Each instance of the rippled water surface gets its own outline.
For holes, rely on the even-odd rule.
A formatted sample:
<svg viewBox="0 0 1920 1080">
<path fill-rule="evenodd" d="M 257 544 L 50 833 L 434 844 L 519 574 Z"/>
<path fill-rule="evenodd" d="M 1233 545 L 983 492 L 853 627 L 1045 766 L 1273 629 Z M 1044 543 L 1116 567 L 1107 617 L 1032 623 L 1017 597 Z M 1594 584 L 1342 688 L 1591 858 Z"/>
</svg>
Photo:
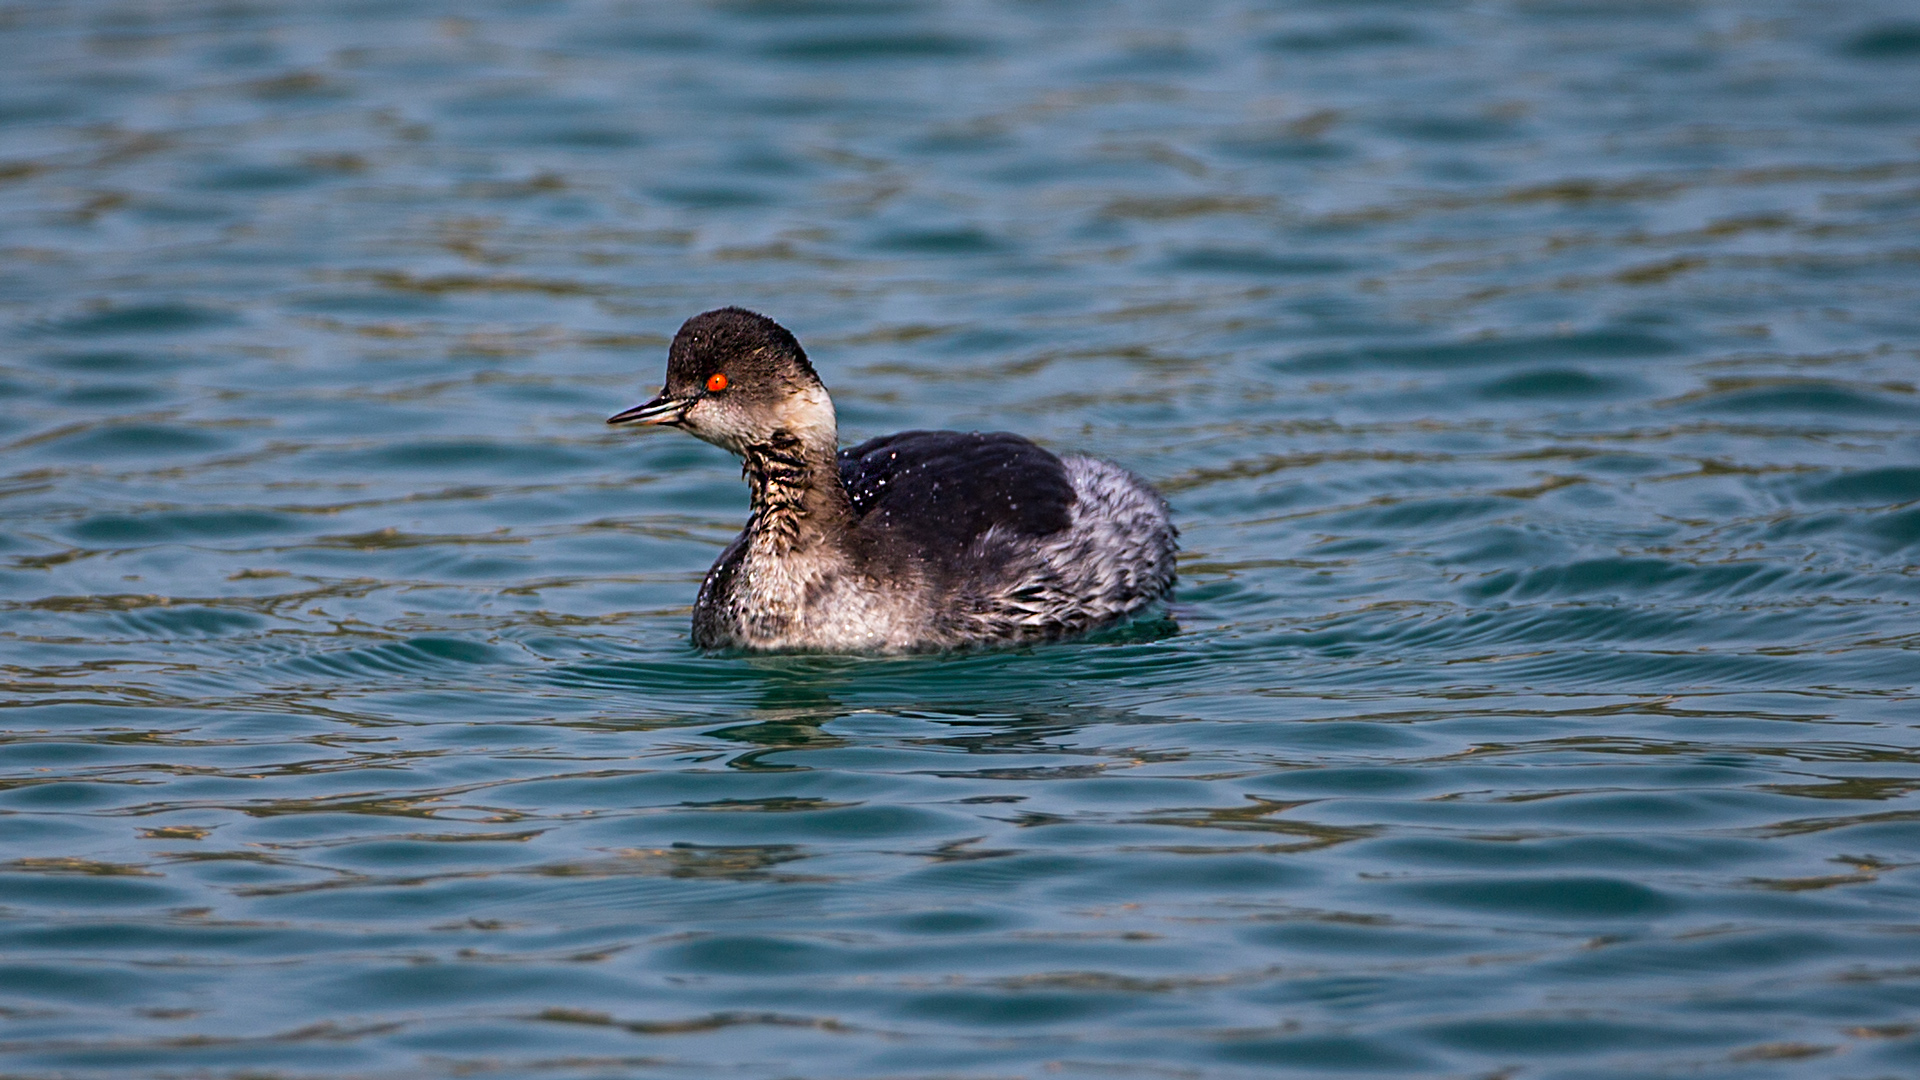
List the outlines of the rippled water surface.
<svg viewBox="0 0 1920 1080">
<path fill-rule="evenodd" d="M 1893 1077 L 1920 1073 L 1920 622 L 1920 16 L 1900 0 L 1408 0 L 1368 3 L 776 0 L 443 3 L 89 0 L 0 9 L 0 701 L 0 1070 L 13 1077 L 1254 1077 Z M 1170 620 L 1046 648 L 945 658 L 706 657 L 686 643 L 691 596 L 746 506 L 733 460 L 679 434 L 606 429 L 601 419 L 652 391 L 679 321 L 724 302 L 757 307 L 796 329 L 837 397 L 847 441 L 906 427 L 1003 428 L 1124 462 L 1169 493 L 1185 535 Z"/>
</svg>

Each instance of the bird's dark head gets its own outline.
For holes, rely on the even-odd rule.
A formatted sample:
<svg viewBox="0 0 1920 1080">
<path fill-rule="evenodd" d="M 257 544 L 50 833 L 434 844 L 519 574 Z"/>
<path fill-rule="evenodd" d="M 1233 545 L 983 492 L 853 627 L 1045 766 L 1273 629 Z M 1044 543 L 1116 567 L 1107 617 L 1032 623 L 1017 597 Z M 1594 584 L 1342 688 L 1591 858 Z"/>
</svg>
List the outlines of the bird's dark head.
<svg viewBox="0 0 1920 1080">
<path fill-rule="evenodd" d="M 809 444 L 822 441 L 830 453 L 836 438 L 834 411 L 829 397 L 794 334 L 767 317 L 740 308 L 728 307 L 705 312 L 686 321 L 670 345 L 665 384 L 658 397 L 609 418 L 608 423 L 669 424 L 737 453 L 776 441 L 783 434 Z"/>
</svg>

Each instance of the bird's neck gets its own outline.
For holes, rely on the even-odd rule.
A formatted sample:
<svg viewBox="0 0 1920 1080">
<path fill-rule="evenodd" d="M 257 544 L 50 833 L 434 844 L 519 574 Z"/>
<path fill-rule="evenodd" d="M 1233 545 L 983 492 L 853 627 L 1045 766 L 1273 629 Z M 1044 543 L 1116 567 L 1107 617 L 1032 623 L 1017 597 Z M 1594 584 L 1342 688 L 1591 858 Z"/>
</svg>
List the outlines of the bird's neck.
<svg viewBox="0 0 1920 1080">
<path fill-rule="evenodd" d="M 839 475 L 830 405 L 823 424 L 782 425 L 740 447 L 751 497 L 751 513 L 745 532 L 745 547 L 738 566 L 733 605 L 741 634 L 756 643 L 773 647 L 802 642 L 811 602 L 820 589 L 850 566 L 849 527 L 854 519 L 850 500 Z"/>
<path fill-rule="evenodd" d="M 775 557 L 833 542 L 853 519 L 852 506 L 839 474 L 837 458 L 837 427 L 832 405 L 824 390 L 798 395 L 769 434 L 742 447 L 743 473 L 750 487 L 751 515 L 747 530 L 750 541 L 749 553 Z"/>
<path fill-rule="evenodd" d="M 851 520 L 851 504 L 841 481 L 832 450 L 823 453 L 779 432 L 773 438 L 744 447 L 743 473 L 750 488 L 751 514 L 747 530 L 754 551 L 777 556 L 819 543 Z"/>
</svg>

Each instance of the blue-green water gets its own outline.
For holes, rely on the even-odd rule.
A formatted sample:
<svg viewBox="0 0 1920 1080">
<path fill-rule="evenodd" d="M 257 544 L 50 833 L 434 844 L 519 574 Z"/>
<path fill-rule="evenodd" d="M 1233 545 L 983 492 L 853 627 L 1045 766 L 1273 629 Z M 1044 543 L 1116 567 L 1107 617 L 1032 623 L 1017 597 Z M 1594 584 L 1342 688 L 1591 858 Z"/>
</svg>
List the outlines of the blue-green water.
<svg viewBox="0 0 1920 1080">
<path fill-rule="evenodd" d="M 1920 17 L 1903 2 L 1524 0 L 1293 4 L 1165 2 L 98 2 L 16 3 L 0 11 L 0 701 L 0 1072 L 17 1077 L 1773 1077 L 1894 1077 L 1920 1072 L 1920 623 Z M 1033 650 L 952 658 L 710 658 L 685 642 L 690 598 L 746 503 L 733 461 L 691 438 L 600 423 L 653 388 L 679 321 L 723 302 L 757 307 L 797 330 L 835 393 L 848 441 L 906 427 L 1004 428 L 1118 460 L 1163 486 L 1185 531 L 1175 623 Z"/>
</svg>

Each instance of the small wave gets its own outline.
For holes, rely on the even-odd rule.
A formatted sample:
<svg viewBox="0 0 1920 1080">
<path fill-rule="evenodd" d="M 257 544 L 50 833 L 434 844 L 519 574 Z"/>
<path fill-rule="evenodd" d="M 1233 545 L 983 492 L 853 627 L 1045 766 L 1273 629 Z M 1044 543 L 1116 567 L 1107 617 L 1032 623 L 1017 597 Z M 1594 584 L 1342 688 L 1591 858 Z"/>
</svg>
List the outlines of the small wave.
<svg viewBox="0 0 1920 1080">
<path fill-rule="evenodd" d="M 1887 62 L 1896 61 L 1908 61 L 1920 56 L 1920 22 L 1901 21 L 1881 23 L 1860 30 L 1846 40 L 1840 50 L 1844 55 L 1863 60 Z"/>
<path fill-rule="evenodd" d="M 317 654 L 281 661 L 276 666 L 287 671 L 330 678 L 356 678 L 370 675 L 385 676 L 456 671 L 472 665 L 497 665 L 511 662 L 509 653 L 499 647 L 464 639 L 436 637 L 419 637 L 379 645 Z"/>
<path fill-rule="evenodd" d="M 1462 909 L 1499 912 L 1522 917 L 1531 916 L 1556 921 L 1572 918 L 1589 919 L 1617 919 L 1642 918 L 1678 912 L 1684 905 L 1667 892 L 1624 878 L 1567 876 L 1558 877 L 1500 878 L 1485 877 L 1472 880 L 1417 882 L 1399 885 L 1395 890 L 1417 901 Z"/>
<path fill-rule="evenodd" d="M 1714 379 L 1708 387 L 1667 403 L 1698 411 L 1736 415 L 1764 415 L 1798 413 L 1869 419 L 1913 418 L 1920 415 L 1920 404 L 1913 401 L 1911 387 L 1859 385 L 1829 379 Z"/>
<path fill-rule="evenodd" d="M 1449 369 L 1468 366 L 1594 358 L 1624 359 L 1672 355 L 1682 347 L 1671 339 L 1640 330 L 1613 329 L 1571 334 L 1496 338 L 1474 341 L 1367 347 L 1309 353 L 1274 364 L 1277 370 L 1294 373 L 1332 373 L 1376 368 Z"/>
<path fill-rule="evenodd" d="M 240 321 L 234 314 L 202 305 L 176 301 L 117 305 L 110 304 L 48 324 L 47 330 L 59 334 L 78 337 L 150 334 L 176 334 L 235 325 Z"/>
<path fill-rule="evenodd" d="M 993 43 L 986 39 L 935 33 L 884 33 L 802 38 L 778 41 L 763 48 L 762 55 L 791 61 L 855 63 L 883 61 L 935 61 L 973 57 L 992 51 Z"/>
<path fill-rule="evenodd" d="M 1425 35 L 1417 26 L 1393 22 L 1357 22 L 1315 30 L 1298 30 L 1274 36 L 1265 43 L 1267 48 L 1283 52 L 1324 52 L 1388 48 L 1415 44 L 1425 40 Z"/>
<path fill-rule="evenodd" d="M 1347 260 L 1332 257 L 1278 253 L 1256 248 L 1226 247 L 1199 247 L 1176 252 L 1165 259 L 1162 264 L 1169 270 L 1206 273 L 1253 275 L 1265 277 L 1284 276 L 1315 276 L 1342 273 L 1352 268 Z"/>
<path fill-rule="evenodd" d="M 1785 581 L 1800 584 L 1799 592 L 1827 589 L 1842 580 L 1842 576 L 1794 570 L 1761 560 L 1706 565 L 1662 559 L 1611 557 L 1492 574 L 1466 586 L 1466 592 L 1477 600 L 1512 599 L 1684 596 L 1689 598 L 1742 595 L 1772 591 Z"/>
<path fill-rule="evenodd" d="M 231 439 L 199 427 L 173 424 L 135 424 L 109 423 L 92 427 L 76 435 L 47 442 L 39 450 L 40 455 L 85 460 L 112 460 L 209 453 L 232 446 Z"/>
<path fill-rule="evenodd" d="M 1616 377 L 1599 376 L 1577 369 L 1550 369 L 1511 376 L 1485 384 L 1479 388 L 1480 396 L 1492 400 L 1525 400 L 1548 399 L 1590 400 L 1621 395 L 1635 388 L 1634 382 Z"/>
<path fill-rule="evenodd" d="M 1829 478 L 1801 483 L 1795 493 L 1800 499 L 1816 502 L 1835 502 L 1862 505 L 1902 504 L 1920 500 L 1920 467 L 1902 467 L 1895 466 L 1847 472 Z"/>
<path fill-rule="evenodd" d="M 107 544 L 119 547 L 187 540 L 218 539 L 222 540 L 283 534 L 301 528 L 299 521 L 288 515 L 253 510 L 234 509 L 222 511 L 175 511 L 140 514 L 105 514 L 88 517 L 65 530 L 74 540 L 92 544 Z"/>
</svg>

